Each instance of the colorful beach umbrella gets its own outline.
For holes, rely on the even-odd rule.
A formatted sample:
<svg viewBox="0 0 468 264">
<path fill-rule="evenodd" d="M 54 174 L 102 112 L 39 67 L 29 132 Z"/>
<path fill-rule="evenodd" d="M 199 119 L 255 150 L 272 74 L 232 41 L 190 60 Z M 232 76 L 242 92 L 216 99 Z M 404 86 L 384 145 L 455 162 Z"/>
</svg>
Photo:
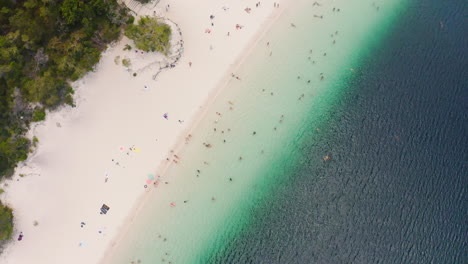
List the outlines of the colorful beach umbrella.
<svg viewBox="0 0 468 264">
<path fill-rule="evenodd" d="M 150 174 L 148 175 L 148 179 L 153 180 L 154 180 L 154 175 Z"/>
<path fill-rule="evenodd" d="M 152 181 L 149 179 L 147 179 L 146 182 L 148 184 L 150 184 Z"/>
</svg>

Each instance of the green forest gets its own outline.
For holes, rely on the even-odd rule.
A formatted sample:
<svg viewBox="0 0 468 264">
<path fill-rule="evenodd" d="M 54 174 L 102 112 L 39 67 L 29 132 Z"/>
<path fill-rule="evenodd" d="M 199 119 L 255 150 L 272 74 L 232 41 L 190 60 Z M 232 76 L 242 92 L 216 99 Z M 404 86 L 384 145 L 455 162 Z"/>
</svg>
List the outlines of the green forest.
<svg viewBox="0 0 468 264">
<path fill-rule="evenodd" d="M 128 9 L 121 7 L 116 0 L 67 0 L 63 1 L 55 0 L 0 0 L 0 158 L 0 177 L 10 176 L 18 162 L 26 159 L 32 142 L 23 136 L 29 126 L 30 122 L 43 120 L 45 116 L 45 109 L 54 108 L 64 103 L 73 105 L 71 82 L 76 80 L 83 76 L 93 68 L 99 60 L 101 52 L 106 48 L 107 44 L 119 38 L 121 30 L 127 23 L 133 22 L 133 17 L 129 16 Z"/>
<path fill-rule="evenodd" d="M 101 53 L 109 43 L 118 39 L 123 28 L 128 24 L 133 23 L 134 18 L 129 15 L 129 10 L 118 4 L 116 0 L 0 0 L 0 179 L 12 175 L 17 163 L 26 159 L 31 147 L 34 143 L 24 136 L 31 122 L 43 120 L 47 109 L 53 109 L 65 103 L 73 106 L 73 90 L 70 84 L 92 70 L 99 60 Z M 12 219 L 11 209 L 0 204 L 0 240 L 10 239 Z"/>
<path fill-rule="evenodd" d="M 48 109 L 53 109 L 64 104 L 74 106 L 73 97 L 73 90 L 70 84 L 94 69 L 107 45 L 120 38 L 123 28 L 128 37 L 133 39 L 137 48 L 147 51 L 158 51 L 166 54 L 170 48 L 169 42 L 171 31 L 170 27 L 152 18 L 143 17 L 134 25 L 134 17 L 129 14 L 129 9 L 118 4 L 117 0 L 0 0 L 0 178 L 12 176 L 18 162 L 25 160 L 37 141 L 35 137 L 32 141 L 25 137 L 31 123 L 44 120 Z M 2 243 L 10 239 L 13 231 L 13 215 L 12 210 L 0 202 L 0 249 Z"/>
</svg>

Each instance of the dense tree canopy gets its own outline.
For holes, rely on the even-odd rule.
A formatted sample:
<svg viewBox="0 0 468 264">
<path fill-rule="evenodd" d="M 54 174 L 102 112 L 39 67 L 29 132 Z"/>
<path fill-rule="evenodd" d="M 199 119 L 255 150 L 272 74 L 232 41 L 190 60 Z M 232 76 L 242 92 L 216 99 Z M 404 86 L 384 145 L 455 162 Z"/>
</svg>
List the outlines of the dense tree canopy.
<svg viewBox="0 0 468 264">
<path fill-rule="evenodd" d="M 99 60 L 101 51 L 105 49 L 108 43 L 117 39 L 120 35 L 121 29 L 129 20 L 128 9 L 121 7 L 116 0 L 0 0 L 0 178 L 11 173 L 17 162 L 26 159 L 31 142 L 23 136 L 30 122 L 44 119 L 44 108 L 53 108 L 64 102 L 73 105 L 72 95 L 73 91 L 69 82 L 76 80 L 90 71 Z"/>
<path fill-rule="evenodd" d="M 147 16 L 143 17 L 139 20 L 137 25 L 133 24 L 126 25 L 125 34 L 126 36 L 134 41 L 137 48 L 146 51 L 157 51 L 165 54 L 169 51 L 170 47 L 170 43 L 171 29 L 169 25 L 160 22 L 155 18 L 151 18 Z"/>
<path fill-rule="evenodd" d="M 120 36 L 121 28 L 128 23 L 133 22 L 133 17 L 128 16 L 128 9 L 122 7 L 114 0 L 0 0 L 0 178 L 11 175 L 18 162 L 26 159 L 32 143 L 24 135 L 28 128 L 30 122 L 43 120 L 45 116 L 45 109 L 55 107 L 63 103 L 73 104 L 71 82 L 91 71 L 100 58 L 100 53 L 106 48 L 107 44 L 115 40 Z M 13 219 L 12 210 L 0 203 L 0 243 L 11 238 L 13 227 Z"/>
</svg>

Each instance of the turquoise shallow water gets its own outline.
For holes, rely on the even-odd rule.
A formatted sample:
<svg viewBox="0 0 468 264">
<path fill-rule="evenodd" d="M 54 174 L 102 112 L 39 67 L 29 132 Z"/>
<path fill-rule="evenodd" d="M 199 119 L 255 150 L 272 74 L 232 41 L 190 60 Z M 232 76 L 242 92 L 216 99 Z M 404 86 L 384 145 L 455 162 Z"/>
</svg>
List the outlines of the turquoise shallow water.
<svg viewBox="0 0 468 264">
<path fill-rule="evenodd" d="M 466 62 L 466 20 L 462 19 L 466 10 L 466 3 L 461 1 L 443 2 L 435 0 L 417 0 L 408 4 L 405 15 L 399 18 L 387 36 L 371 48 L 371 56 L 364 56 L 358 73 L 351 78 L 328 112 L 329 116 L 321 128 L 321 134 L 296 132 L 303 135 L 290 156 L 284 156 L 279 164 L 289 163 L 277 176 L 282 184 L 272 186 L 270 191 L 253 211 L 249 222 L 235 238 L 228 241 L 221 249 L 211 250 L 203 263 L 299 263 L 466 263 L 468 239 L 466 191 L 468 170 L 466 147 L 468 143 L 466 131 L 468 86 Z M 314 131 L 314 124 L 306 120 L 303 131 Z M 332 157 L 327 163 L 322 160 L 324 152 Z M 270 175 L 277 172 L 272 168 Z"/>
<path fill-rule="evenodd" d="M 277 191 L 288 179 L 283 176 L 301 152 L 298 148 L 302 139 L 311 135 L 319 139 L 336 101 L 346 89 L 348 81 L 359 71 L 361 58 L 377 45 L 404 8 L 403 1 L 343 1 L 334 1 L 333 6 L 313 6 L 310 1 L 297 1 L 287 10 L 260 42 L 242 68 L 236 73 L 242 80 L 232 79 L 208 110 L 207 114 L 192 134 L 190 141 L 182 151 L 176 154 L 181 158 L 178 166 L 172 166 L 163 176 L 163 181 L 150 196 L 123 240 L 117 247 L 112 263 L 126 263 L 139 259 L 144 263 L 200 263 L 217 262 L 213 256 L 223 251 L 226 244 L 233 239 L 254 220 L 255 212 L 263 206 L 263 200 L 273 190 Z M 318 155 L 322 158 L 329 154 L 325 152 Z"/>
</svg>

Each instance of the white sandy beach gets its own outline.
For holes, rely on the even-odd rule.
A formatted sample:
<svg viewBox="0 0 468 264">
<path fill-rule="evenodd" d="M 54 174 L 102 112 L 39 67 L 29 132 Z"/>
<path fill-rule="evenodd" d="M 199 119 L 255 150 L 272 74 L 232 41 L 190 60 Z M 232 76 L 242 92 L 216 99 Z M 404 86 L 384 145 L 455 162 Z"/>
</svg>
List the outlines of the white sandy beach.
<svg viewBox="0 0 468 264">
<path fill-rule="evenodd" d="M 46 121 L 34 125 L 30 134 L 38 137 L 39 144 L 36 150 L 24 164 L 20 164 L 12 180 L 4 181 L 0 186 L 7 191 L 0 198 L 14 209 L 15 219 L 14 240 L 0 257 L 0 262 L 5 264 L 58 263 L 98 263 L 123 229 L 137 204 L 148 189 L 143 188 L 150 173 L 156 176 L 176 145 L 181 143 L 203 113 L 206 106 L 224 86 L 264 30 L 282 12 L 286 1 L 263 0 L 257 8 L 257 0 L 207 0 L 199 1 L 177 0 L 162 0 L 153 10 L 145 7 L 138 8 L 139 15 L 158 15 L 169 18 L 180 26 L 184 45 L 183 54 L 176 67 L 162 71 L 153 81 L 160 55 L 123 51 L 124 44 L 129 43 L 125 38 L 104 53 L 94 72 L 75 83 L 77 108 L 66 107 L 57 112 L 49 113 Z M 116 56 L 130 59 L 132 63 L 131 71 L 114 62 Z M 104 203 L 111 208 L 105 216 L 100 214 L 100 208 Z M 15 239 L 21 231 L 24 235 L 22 242 Z M 280 8 L 273 8 L 273 2 L 282 3 Z M 243 25 L 242 29 L 236 29 L 236 24 Z M 250 13 L 244 11 L 248 7 L 252 8 Z M 166 112 L 169 118 L 162 117 Z"/>
</svg>

